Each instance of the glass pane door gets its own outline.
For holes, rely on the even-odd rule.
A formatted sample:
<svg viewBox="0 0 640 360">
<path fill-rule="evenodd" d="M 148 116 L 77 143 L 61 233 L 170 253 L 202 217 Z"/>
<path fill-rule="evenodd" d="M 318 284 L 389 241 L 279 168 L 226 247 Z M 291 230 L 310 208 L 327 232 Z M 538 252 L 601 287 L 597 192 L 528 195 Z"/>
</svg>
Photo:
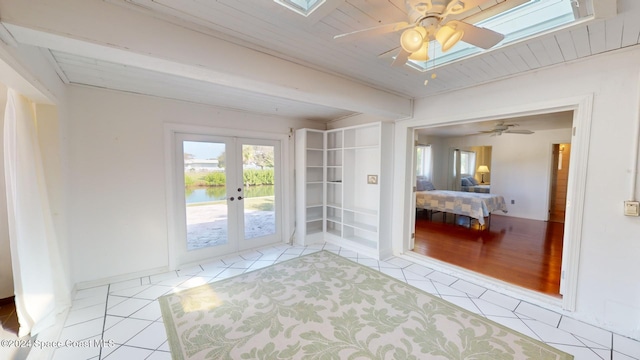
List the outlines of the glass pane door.
<svg viewBox="0 0 640 360">
<path fill-rule="evenodd" d="M 174 246 L 176 264 L 194 263 L 205 259 L 228 254 L 242 250 L 272 244 L 282 240 L 280 223 L 279 146 L 278 141 L 189 134 L 176 134 L 176 173 L 178 186 L 177 203 L 181 205 L 176 211 L 179 224 L 176 224 L 177 236 Z"/>
<path fill-rule="evenodd" d="M 240 248 L 249 248 L 279 241 L 280 235 L 279 216 L 277 216 L 279 208 L 279 199 L 277 195 L 280 189 L 277 184 L 279 164 L 279 147 L 277 142 L 273 141 L 250 139 L 240 139 L 239 146 L 242 156 L 242 189 L 243 197 L 241 210 L 242 230 L 244 241 Z"/>
<path fill-rule="evenodd" d="M 186 238 L 188 251 L 209 247 L 224 245 L 228 244 L 228 214 L 226 180 L 224 157 L 226 144 L 222 143 L 199 141 L 183 141 L 185 192 L 186 224 Z"/>
<path fill-rule="evenodd" d="M 230 194 L 232 189 L 230 182 L 235 182 L 233 177 L 236 172 L 232 163 L 228 163 L 229 151 L 233 151 L 233 138 L 186 134 L 176 134 L 176 156 L 178 184 L 178 203 L 182 204 L 177 215 L 178 222 L 177 227 L 179 233 L 175 247 L 178 265 L 197 261 L 209 257 L 218 256 L 235 251 L 237 244 L 232 241 L 237 235 L 237 217 L 234 212 Z"/>
</svg>

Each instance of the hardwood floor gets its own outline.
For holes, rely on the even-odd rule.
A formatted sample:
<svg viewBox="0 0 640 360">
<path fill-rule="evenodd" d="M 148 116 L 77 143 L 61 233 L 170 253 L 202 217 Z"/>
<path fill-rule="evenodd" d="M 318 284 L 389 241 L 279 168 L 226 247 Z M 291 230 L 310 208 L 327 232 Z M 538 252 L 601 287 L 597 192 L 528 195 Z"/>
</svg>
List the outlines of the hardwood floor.
<svg viewBox="0 0 640 360">
<path fill-rule="evenodd" d="M 19 330 L 19 324 L 15 304 L 13 296 L 9 298 L 0 299 L 0 338 L 4 339 L 2 332 L 14 335 L 17 335 Z"/>
<path fill-rule="evenodd" d="M 416 217 L 416 236 L 414 252 L 443 261 L 529 289 L 550 295 L 560 297 L 559 292 L 564 224 L 557 222 L 547 222 L 496 215 L 491 215 L 490 230 L 479 230 L 476 221 L 472 227 L 468 228 L 468 218 L 458 216 L 455 225 L 453 221 L 453 215 L 449 214 L 447 223 L 442 223 L 442 213 L 434 214 L 431 222 L 425 212 L 421 210 Z"/>
</svg>

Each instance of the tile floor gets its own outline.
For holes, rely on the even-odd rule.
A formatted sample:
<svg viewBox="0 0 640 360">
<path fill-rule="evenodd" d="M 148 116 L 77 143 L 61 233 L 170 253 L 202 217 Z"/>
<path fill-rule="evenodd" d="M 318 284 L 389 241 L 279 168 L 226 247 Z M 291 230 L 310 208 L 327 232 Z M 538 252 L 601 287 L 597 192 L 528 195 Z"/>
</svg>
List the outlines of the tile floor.
<svg viewBox="0 0 640 360">
<path fill-rule="evenodd" d="M 279 262 L 323 249 L 331 251 L 397 278 L 423 290 L 574 355 L 576 360 L 604 359 L 619 360 L 640 359 L 640 342 L 632 340 L 586 324 L 525 302 L 487 289 L 400 258 L 393 258 L 384 263 L 332 245 L 319 245 L 310 247 L 282 246 L 271 247 L 224 258 L 194 267 L 78 291 L 61 336 L 61 340 L 85 340 L 102 342 L 104 346 L 66 347 L 57 349 L 53 355 L 56 360 L 83 359 L 146 359 L 151 360 L 171 358 L 157 298 L 162 295 L 261 268 Z"/>
</svg>

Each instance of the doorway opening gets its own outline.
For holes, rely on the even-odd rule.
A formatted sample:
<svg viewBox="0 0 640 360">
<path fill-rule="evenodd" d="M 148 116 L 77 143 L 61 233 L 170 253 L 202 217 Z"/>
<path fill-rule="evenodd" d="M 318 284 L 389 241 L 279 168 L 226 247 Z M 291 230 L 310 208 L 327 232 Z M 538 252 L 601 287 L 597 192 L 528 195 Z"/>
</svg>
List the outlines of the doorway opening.
<svg viewBox="0 0 640 360">
<path fill-rule="evenodd" d="M 417 145 L 431 147 L 432 181 L 434 189 L 452 191 L 465 196 L 470 192 L 502 197 L 508 212 L 495 211 L 482 219 L 442 211 L 436 212 L 421 208 L 416 204 L 412 253 L 433 259 L 554 298 L 562 298 L 561 281 L 565 232 L 564 222 L 569 174 L 569 151 L 572 138 L 573 110 L 553 113 L 506 119 L 499 119 L 501 123 L 517 124 L 517 129 L 529 129 L 518 133 L 492 134 L 482 130 L 496 126 L 492 120 L 456 125 L 413 129 Z M 418 175 L 420 162 L 413 171 Z"/>
</svg>

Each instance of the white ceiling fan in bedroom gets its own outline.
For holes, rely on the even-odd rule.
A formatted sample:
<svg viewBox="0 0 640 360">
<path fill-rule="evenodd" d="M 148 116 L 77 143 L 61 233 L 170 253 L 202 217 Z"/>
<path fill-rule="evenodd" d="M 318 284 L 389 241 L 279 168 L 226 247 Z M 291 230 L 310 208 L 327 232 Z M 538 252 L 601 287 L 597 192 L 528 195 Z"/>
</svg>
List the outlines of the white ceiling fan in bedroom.
<svg viewBox="0 0 640 360">
<path fill-rule="evenodd" d="M 480 131 L 480 133 L 488 133 L 492 136 L 498 136 L 504 133 L 519 134 L 533 134 L 534 132 L 530 130 L 523 129 L 517 130 L 512 128 L 520 125 L 513 123 L 509 124 L 502 121 L 500 121 L 490 130 L 484 131 Z"/>
<path fill-rule="evenodd" d="M 393 62 L 392 66 L 403 66 L 408 60 L 423 61 L 428 61 L 429 44 L 433 39 L 439 43 L 443 52 L 447 51 L 460 40 L 467 43 L 484 49 L 488 49 L 496 45 L 504 39 L 504 35 L 488 29 L 476 26 L 460 20 L 446 20 L 449 15 L 458 15 L 478 7 L 490 0 L 404 0 L 409 22 L 405 21 L 382 25 L 335 36 L 334 39 L 341 41 L 353 41 L 369 37 L 403 30 L 400 40 L 400 47 L 389 51 L 383 54 L 398 52 Z"/>
</svg>

